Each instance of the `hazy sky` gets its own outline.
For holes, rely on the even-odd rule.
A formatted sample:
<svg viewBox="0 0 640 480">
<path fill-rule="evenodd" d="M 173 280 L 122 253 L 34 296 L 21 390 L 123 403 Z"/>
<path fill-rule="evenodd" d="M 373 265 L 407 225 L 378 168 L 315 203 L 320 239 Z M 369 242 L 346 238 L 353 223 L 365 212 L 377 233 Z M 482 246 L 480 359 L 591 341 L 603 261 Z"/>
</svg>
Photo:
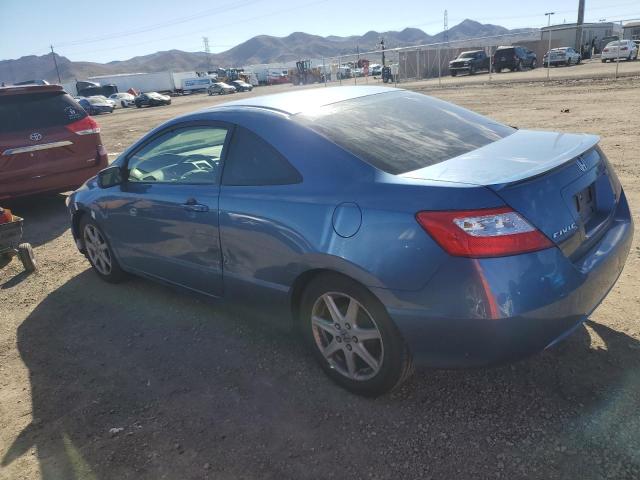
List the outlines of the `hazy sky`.
<svg viewBox="0 0 640 480">
<path fill-rule="evenodd" d="M 370 30 L 398 30 L 408 27 L 418 27 L 431 34 L 442 31 L 444 8 L 448 9 L 450 27 L 467 18 L 508 27 L 538 27 L 546 24 L 545 11 L 556 11 L 552 23 L 576 22 L 578 0 L 548 0 L 525 2 L 514 0 L 393 1 L 385 0 L 158 0 L 53 0 L 0 0 L 0 59 L 9 59 L 32 54 L 43 55 L 52 43 L 58 53 L 75 61 L 81 60 L 102 62 L 124 59 L 161 50 L 178 49 L 189 51 L 203 51 L 202 36 L 208 36 L 211 52 L 223 51 L 258 34 L 281 36 L 297 31 L 321 35 L 349 35 L 362 34 Z M 604 18 L 611 21 L 640 17 L 640 0 L 587 0 L 585 21 L 597 21 Z"/>
</svg>

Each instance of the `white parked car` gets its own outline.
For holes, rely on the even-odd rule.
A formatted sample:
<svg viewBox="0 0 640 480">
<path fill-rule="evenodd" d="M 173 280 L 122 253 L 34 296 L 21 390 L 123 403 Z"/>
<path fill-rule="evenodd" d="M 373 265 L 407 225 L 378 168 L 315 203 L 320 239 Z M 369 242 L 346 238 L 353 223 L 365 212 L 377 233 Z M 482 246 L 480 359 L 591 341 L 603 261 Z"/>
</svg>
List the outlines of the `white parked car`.
<svg viewBox="0 0 640 480">
<path fill-rule="evenodd" d="M 614 41 L 607 44 L 602 51 L 601 56 L 601 60 L 604 64 L 607 60 L 614 62 L 619 58 L 621 60 L 636 60 L 638 57 L 638 47 L 633 40 L 620 40 L 618 41 Z"/>
<path fill-rule="evenodd" d="M 117 105 L 116 102 L 110 99 L 103 95 L 94 95 L 86 98 L 90 99 L 94 99 L 99 100 L 107 104 L 112 105 L 114 109 L 115 109 Z"/>
<path fill-rule="evenodd" d="M 117 106 L 121 106 L 122 108 L 126 108 L 130 106 L 135 106 L 135 98 L 132 94 L 124 92 L 119 93 L 115 93 L 109 96 L 109 100 L 114 101 Z"/>
<path fill-rule="evenodd" d="M 550 62 L 551 66 L 555 66 L 564 65 L 568 66 L 581 63 L 581 55 L 571 47 L 561 47 L 552 49 L 544 55 L 543 60 L 543 66 L 546 67 L 548 66 L 549 53 L 550 55 Z"/>
</svg>

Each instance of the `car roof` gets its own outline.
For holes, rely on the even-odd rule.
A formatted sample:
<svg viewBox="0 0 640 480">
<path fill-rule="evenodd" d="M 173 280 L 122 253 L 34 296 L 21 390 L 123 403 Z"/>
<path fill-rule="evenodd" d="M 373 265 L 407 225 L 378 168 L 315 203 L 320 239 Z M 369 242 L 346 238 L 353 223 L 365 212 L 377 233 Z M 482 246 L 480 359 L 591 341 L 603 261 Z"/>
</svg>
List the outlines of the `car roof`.
<svg viewBox="0 0 640 480">
<path fill-rule="evenodd" d="M 247 107 L 260 108 L 279 111 L 291 115 L 318 108 L 327 105 L 361 97 L 401 90 L 395 88 L 371 86 L 335 86 L 337 87 L 303 89 L 290 92 L 253 97 L 224 103 L 218 106 L 205 109 L 209 111 L 231 107 Z"/>
<path fill-rule="evenodd" d="M 22 85 L 18 86 L 10 86 L 0 87 L 0 95 L 4 96 L 37 93 L 50 92 L 64 92 L 63 86 L 59 85 Z"/>
</svg>

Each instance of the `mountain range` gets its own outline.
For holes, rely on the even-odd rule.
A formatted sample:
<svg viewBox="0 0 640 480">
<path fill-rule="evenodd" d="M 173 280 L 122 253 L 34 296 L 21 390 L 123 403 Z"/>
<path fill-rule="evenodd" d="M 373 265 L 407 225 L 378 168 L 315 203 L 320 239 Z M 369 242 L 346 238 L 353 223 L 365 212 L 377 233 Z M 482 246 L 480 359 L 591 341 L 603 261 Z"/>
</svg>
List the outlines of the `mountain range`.
<svg viewBox="0 0 640 480">
<path fill-rule="evenodd" d="M 388 48 L 440 42 L 445 40 L 445 31 L 431 36 L 418 28 L 406 28 L 401 31 L 392 31 L 382 32 L 370 31 L 360 36 L 328 36 L 324 37 L 300 32 L 295 32 L 285 37 L 277 37 L 266 35 L 258 35 L 226 51 L 208 55 L 204 52 L 187 52 L 179 50 L 163 51 L 131 58 L 127 60 L 103 63 L 72 61 L 65 57 L 55 54 L 63 83 L 75 79 L 85 79 L 90 76 L 123 73 L 163 71 L 169 69 L 175 71 L 206 70 L 208 66 L 243 66 L 261 63 L 273 63 L 294 61 L 303 58 L 333 57 L 340 55 L 353 54 L 357 51 L 374 51 L 383 37 Z M 58 80 L 51 54 L 40 56 L 26 56 L 13 60 L 0 60 L 0 80 L 8 83 L 36 79 L 45 79 L 52 82 Z M 446 31 L 449 41 L 514 33 L 526 33 L 537 29 L 522 29 L 510 30 L 501 26 L 481 23 L 467 19 Z"/>
</svg>

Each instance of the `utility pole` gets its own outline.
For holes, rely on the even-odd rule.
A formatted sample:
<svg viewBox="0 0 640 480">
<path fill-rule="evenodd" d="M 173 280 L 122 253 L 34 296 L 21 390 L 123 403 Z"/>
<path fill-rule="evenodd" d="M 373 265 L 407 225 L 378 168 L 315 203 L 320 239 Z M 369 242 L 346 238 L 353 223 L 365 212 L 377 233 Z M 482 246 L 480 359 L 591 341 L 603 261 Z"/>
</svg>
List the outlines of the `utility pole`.
<svg viewBox="0 0 640 480">
<path fill-rule="evenodd" d="M 576 51 L 581 52 L 582 50 L 582 33 L 584 20 L 585 6 L 585 0 L 579 0 L 578 14 L 577 23 L 575 43 Z"/>
<path fill-rule="evenodd" d="M 59 84 L 62 84 L 60 74 L 57 62 L 56 55 L 54 51 L 53 45 L 49 46 L 51 47 L 52 56 L 56 71 L 58 79 Z"/>
<path fill-rule="evenodd" d="M 547 80 L 551 79 L 550 78 L 550 74 L 551 62 L 550 64 L 551 56 L 551 31 L 550 27 L 551 17 L 556 12 L 546 12 L 545 14 L 548 18 L 548 30 L 549 40 L 548 44 L 547 61 Z"/>
<path fill-rule="evenodd" d="M 444 13 L 444 23 L 443 34 L 444 32 L 443 38 L 445 43 L 448 43 L 449 39 L 448 34 L 448 12 L 445 8 Z"/>
<path fill-rule="evenodd" d="M 384 38 L 382 38 L 380 42 L 380 44 L 382 52 L 382 66 L 385 67 L 385 49 Z"/>
<path fill-rule="evenodd" d="M 207 36 L 203 37 L 204 48 L 207 58 L 207 72 L 208 74 L 211 68 L 211 58 L 210 53 L 209 40 Z"/>
</svg>

